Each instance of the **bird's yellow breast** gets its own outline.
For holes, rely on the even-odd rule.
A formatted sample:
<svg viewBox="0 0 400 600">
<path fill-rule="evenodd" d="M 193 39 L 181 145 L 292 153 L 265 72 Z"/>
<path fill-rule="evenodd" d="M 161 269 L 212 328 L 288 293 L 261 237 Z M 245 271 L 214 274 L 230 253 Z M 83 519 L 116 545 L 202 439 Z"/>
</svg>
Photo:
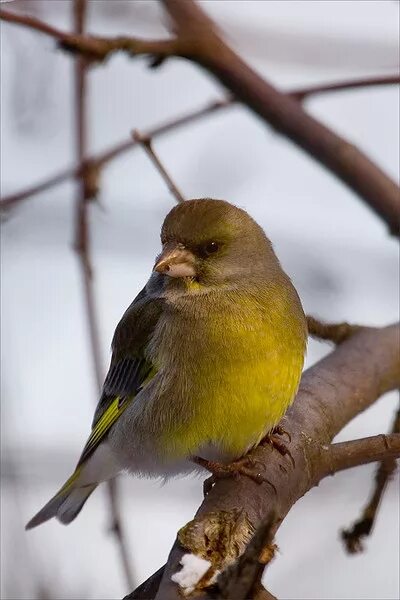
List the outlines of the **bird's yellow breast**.
<svg viewBox="0 0 400 600">
<path fill-rule="evenodd" d="M 304 316 L 296 312 L 290 304 L 291 298 L 269 292 L 268 299 L 236 294 L 233 298 L 225 295 L 224 301 L 199 307 L 193 302 L 186 311 L 181 309 L 159 321 L 157 361 L 165 375 L 163 389 L 160 393 L 159 409 L 165 411 L 167 426 L 161 442 L 165 452 L 174 457 L 186 456 L 209 444 L 220 447 L 222 452 L 234 456 L 240 456 L 257 443 L 281 418 L 294 397 L 299 383 L 304 358 L 305 340 Z"/>
</svg>

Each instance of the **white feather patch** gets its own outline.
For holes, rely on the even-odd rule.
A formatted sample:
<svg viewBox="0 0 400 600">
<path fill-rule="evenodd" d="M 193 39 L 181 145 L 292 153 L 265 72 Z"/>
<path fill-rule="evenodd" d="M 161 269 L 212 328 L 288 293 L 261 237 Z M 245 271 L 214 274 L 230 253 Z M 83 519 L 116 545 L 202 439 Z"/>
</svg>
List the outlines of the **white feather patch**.
<svg viewBox="0 0 400 600">
<path fill-rule="evenodd" d="M 182 569 L 171 576 L 171 580 L 179 585 L 185 595 L 190 594 L 195 589 L 197 584 L 205 575 L 211 566 L 212 563 L 194 554 L 187 553 L 181 558 L 180 563 L 182 565 Z"/>
</svg>

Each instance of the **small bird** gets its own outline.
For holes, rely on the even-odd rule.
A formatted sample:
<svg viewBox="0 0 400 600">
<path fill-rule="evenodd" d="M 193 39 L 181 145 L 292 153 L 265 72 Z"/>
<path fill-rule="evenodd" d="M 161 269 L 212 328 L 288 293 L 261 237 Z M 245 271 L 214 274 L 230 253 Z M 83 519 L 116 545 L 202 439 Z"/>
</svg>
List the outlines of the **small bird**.
<svg viewBox="0 0 400 600">
<path fill-rule="evenodd" d="M 66 525 L 74 519 L 99 483 L 110 479 L 125 471 L 138 475 L 164 478 L 199 470 L 199 464 L 213 472 L 240 459 L 274 429 L 293 400 L 299 384 L 305 355 L 307 335 L 306 321 L 298 295 L 289 278 L 282 269 L 269 240 L 260 226 L 243 210 L 223 200 L 197 199 L 185 201 L 173 208 L 166 217 L 161 230 L 162 252 L 158 257 L 148 282 L 125 312 L 114 333 L 110 366 L 93 420 L 92 430 L 73 474 L 58 492 L 25 526 L 30 529 L 54 517 Z"/>
</svg>

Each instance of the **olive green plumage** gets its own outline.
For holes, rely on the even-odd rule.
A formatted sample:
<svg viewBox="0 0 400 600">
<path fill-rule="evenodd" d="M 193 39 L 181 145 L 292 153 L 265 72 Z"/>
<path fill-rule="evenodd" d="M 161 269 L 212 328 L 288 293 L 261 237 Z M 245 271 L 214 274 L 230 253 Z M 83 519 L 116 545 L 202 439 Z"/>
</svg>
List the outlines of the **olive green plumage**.
<svg viewBox="0 0 400 600">
<path fill-rule="evenodd" d="M 295 395 L 302 371 L 307 335 L 305 317 L 297 293 L 281 267 L 264 232 L 246 212 L 224 201 L 203 199 L 188 201 L 175 207 L 166 217 L 161 232 L 162 251 L 147 284 L 122 317 L 113 339 L 111 364 L 95 415 L 92 432 L 73 476 L 27 526 L 32 527 L 54 516 L 66 524 L 75 518 L 89 495 L 100 481 L 114 477 L 123 469 L 138 474 L 166 477 L 198 468 L 189 460 L 193 456 L 228 462 L 241 456 L 254 446 L 279 422 Z"/>
</svg>

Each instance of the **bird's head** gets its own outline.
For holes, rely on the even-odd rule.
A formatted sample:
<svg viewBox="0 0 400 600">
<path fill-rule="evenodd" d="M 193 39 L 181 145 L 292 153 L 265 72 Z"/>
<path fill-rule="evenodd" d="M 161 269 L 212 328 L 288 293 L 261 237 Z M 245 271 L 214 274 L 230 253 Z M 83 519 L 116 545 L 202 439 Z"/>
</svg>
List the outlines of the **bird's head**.
<svg viewBox="0 0 400 600">
<path fill-rule="evenodd" d="M 272 249 L 271 244 L 261 228 L 245 211 L 223 200 L 200 199 L 186 201 L 172 209 L 165 219 L 161 232 L 162 251 L 155 262 L 154 271 L 166 276 L 166 285 L 171 286 L 194 283 L 203 288 L 230 284 L 236 285 L 255 278 L 264 278 L 272 270 L 279 269 L 279 264 Z"/>
</svg>

